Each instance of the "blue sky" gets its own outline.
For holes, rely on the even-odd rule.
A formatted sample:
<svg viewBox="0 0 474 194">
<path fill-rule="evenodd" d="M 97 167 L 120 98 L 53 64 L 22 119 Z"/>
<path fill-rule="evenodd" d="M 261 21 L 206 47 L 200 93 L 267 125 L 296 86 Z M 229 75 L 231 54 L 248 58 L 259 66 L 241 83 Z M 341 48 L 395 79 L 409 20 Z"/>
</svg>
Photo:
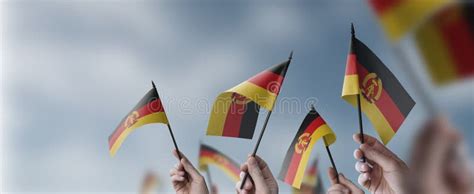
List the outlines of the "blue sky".
<svg viewBox="0 0 474 194">
<path fill-rule="evenodd" d="M 353 180 L 357 180 L 352 153 L 358 146 L 351 138 L 358 128 L 357 111 L 340 98 L 346 58 L 350 36 L 350 23 L 355 22 L 357 36 L 371 48 L 394 73 L 416 101 L 420 100 L 405 72 L 399 66 L 400 61 L 393 52 L 393 48 L 385 38 L 373 14 L 365 2 L 340 0 L 336 1 L 207 1 L 200 2 L 186 1 L 108 1 L 104 2 L 86 1 L 68 1 L 12 2 L 2 3 L 2 137 L 2 191 L 15 193 L 40 192 L 136 192 L 146 170 L 159 172 L 160 192 L 171 192 L 167 171 L 177 162 L 171 155 L 172 144 L 165 126 L 159 124 L 142 127 L 130 135 L 113 159 L 108 154 L 107 137 L 122 118 L 151 87 L 150 79 L 156 83 L 181 150 L 196 164 L 200 140 L 226 153 L 239 162 L 244 161 L 257 139 L 249 140 L 212 137 L 205 136 L 210 108 L 215 97 L 222 92 L 273 64 L 286 60 L 291 49 L 295 53 L 279 98 L 299 101 L 297 108 L 302 111 L 289 111 L 277 106 L 258 152 L 268 162 L 274 174 L 278 173 L 288 146 L 306 113 L 307 101 L 315 101 L 317 109 L 337 134 L 338 141 L 331 148 L 339 170 Z M 408 38 L 399 45 L 409 55 L 408 59 L 437 105 L 465 135 L 466 139 L 474 139 L 472 129 L 474 86 L 472 80 L 442 88 L 431 87 Z M 407 158 L 414 135 L 427 116 L 424 108 L 419 102 L 388 146 L 403 158 Z M 223 191 L 232 192 L 234 184 L 215 168 L 211 168 L 213 179 Z M 329 164 L 323 145 L 320 141 L 313 152 L 313 158 L 318 155 L 326 187 L 328 187 L 325 171 Z M 369 122 L 364 118 L 366 133 L 375 135 Z M 262 111 L 257 128 L 258 135 L 266 113 Z M 282 193 L 289 191 L 289 186 L 279 181 Z"/>
</svg>

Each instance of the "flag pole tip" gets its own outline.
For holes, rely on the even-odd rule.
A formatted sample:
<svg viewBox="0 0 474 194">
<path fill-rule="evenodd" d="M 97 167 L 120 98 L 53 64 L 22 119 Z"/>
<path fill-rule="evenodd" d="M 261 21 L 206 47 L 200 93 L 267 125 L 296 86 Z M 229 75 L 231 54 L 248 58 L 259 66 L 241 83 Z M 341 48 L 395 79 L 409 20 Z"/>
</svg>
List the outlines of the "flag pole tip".
<svg viewBox="0 0 474 194">
<path fill-rule="evenodd" d="M 315 108 L 314 104 L 311 104 L 310 106 L 311 110 L 315 110 Z"/>
<path fill-rule="evenodd" d="M 351 32 L 352 36 L 355 36 L 355 31 L 353 23 L 351 21 Z"/>
<path fill-rule="evenodd" d="M 292 60 L 293 56 L 293 49 L 290 53 L 289 58 L 289 60 Z"/>
<path fill-rule="evenodd" d="M 156 88 L 156 86 L 153 80 L 151 81 L 153 88 Z"/>
</svg>

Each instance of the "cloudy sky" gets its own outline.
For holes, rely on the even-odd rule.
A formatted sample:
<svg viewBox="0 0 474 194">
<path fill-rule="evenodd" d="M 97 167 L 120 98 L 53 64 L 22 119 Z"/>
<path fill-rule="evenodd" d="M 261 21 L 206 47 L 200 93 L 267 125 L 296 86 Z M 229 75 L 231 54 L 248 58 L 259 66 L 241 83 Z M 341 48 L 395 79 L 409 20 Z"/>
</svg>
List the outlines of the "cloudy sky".
<svg viewBox="0 0 474 194">
<path fill-rule="evenodd" d="M 278 173 L 288 146 L 305 115 L 310 102 L 316 103 L 316 107 L 339 137 L 332 149 L 338 169 L 353 180 L 357 179 L 352 152 L 358 146 L 351 137 L 358 127 L 356 110 L 340 98 L 341 90 L 350 35 L 350 21 L 355 23 L 357 36 L 371 48 L 394 73 L 417 102 L 421 100 L 410 79 L 399 65 L 401 61 L 385 38 L 374 16 L 365 2 L 344 0 L 332 1 L 208 1 L 199 2 L 191 1 L 104 1 L 26 1 L 1 3 L 2 113 L 2 183 L 1 191 L 10 193 L 49 192 L 73 193 L 82 192 L 136 192 L 146 171 L 151 170 L 159 174 L 161 192 L 171 192 L 167 171 L 177 162 L 171 155 L 172 143 L 165 125 L 158 124 L 142 127 L 130 135 L 114 158 L 109 157 L 107 138 L 122 118 L 151 87 L 150 79 L 156 83 L 181 150 L 196 164 L 200 140 L 220 150 L 240 162 L 244 161 L 257 139 L 249 140 L 205 136 L 210 108 L 215 97 L 221 92 L 237 84 L 273 64 L 286 60 L 291 49 L 295 53 L 279 98 L 297 102 L 291 109 L 277 106 L 259 150 L 259 155 L 266 159 L 274 174 Z M 438 108 L 465 134 L 466 139 L 473 139 L 474 89 L 472 80 L 442 88 L 431 87 L 409 38 L 399 44 Z M 428 116 L 422 103 L 418 103 L 388 146 L 406 160 L 414 134 Z M 213 179 L 223 191 L 232 192 L 234 184 L 219 169 L 211 168 Z M 320 168 L 324 170 L 323 178 L 327 189 L 328 185 L 325 171 L 330 162 L 320 141 L 313 152 L 313 158 L 320 157 Z M 369 122 L 364 118 L 367 134 L 376 135 Z M 281 192 L 289 192 L 289 186 L 279 181 Z M 257 127 L 258 134 L 266 111 L 262 112 Z"/>
</svg>

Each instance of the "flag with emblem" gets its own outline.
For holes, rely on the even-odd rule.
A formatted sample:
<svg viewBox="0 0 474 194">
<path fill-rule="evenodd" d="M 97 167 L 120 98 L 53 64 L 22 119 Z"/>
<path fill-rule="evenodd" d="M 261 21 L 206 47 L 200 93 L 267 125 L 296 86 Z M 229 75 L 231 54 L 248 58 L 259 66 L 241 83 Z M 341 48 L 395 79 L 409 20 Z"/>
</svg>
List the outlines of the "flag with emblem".
<svg viewBox="0 0 474 194">
<path fill-rule="evenodd" d="M 279 174 L 279 179 L 292 186 L 295 188 L 299 189 L 304 179 L 305 174 L 305 170 L 312 150 L 314 145 L 319 139 L 323 138 L 325 146 L 328 146 L 334 143 L 336 139 L 336 135 L 319 114 L 313 107 L 305 118 L 289 147 L 282 166 L 281 170 Z"/>
<path fill-rule="evenodd" d="M 474 75 L 474 2 L 467 2 L 455 4 L 444 9 L 432 17 L 418 28 L 415 32 L 415 40 L 428 71 L 434 83 L 441 85 L 451 83 L 454 81 L 471 77 Z"/>
<path fill-rule="evenodd" d="M 351 41 L 350 52 L 347 59 L 344 82 L 342 92 L 342 98 L 357 108 L 357 95 L 361 95 L 360 101 L 362 110 L 368 118 L 378 133 L 383 143 L 386 144 L 390 141 L 397 131 L 414 106 L 415 102 L 393 74 L 373 52 L 364 44 L 353 35 Z"/>
<path fill-rule="evenodd" d="M 120 123 L 109 137 L 108 139 L 109 145 L 109 151 L 111 156 L 114 156 L 122 144 L 129 134 L 137 128 L 147 124 L 154 123 L 159 123 L 168 124 L 168 120 L 163 107 L 159 96 L 157 91 L 155 87 L 153 87 L 125 117 Z"/>
<path fill-rule="evenodd" d="M 202 143 L 200 147 L 199 158 L 199 169 L 202 171 L 206 171 L 209 165 L 214 165 L 224 172 L 229 178 L 236 182 L 239 180 L 240 176 L 240 168 L 239 164 L 228 157 L 221 152 L 207 145 L 203 144 Z"/>
<path fill-rule="evenodd" d="M 207 135 L 214 136 L 221 136 L 242 138 L 251 139 L 254 133 L 260 107 L 262 107 L 267 110 L 272 110 L 286 73 L 291 60 L 290 58 L 288 60 L 263 71 L 238 85 L 220 94 L 215 101 L 211 112 L 207 131 Z"/>
<path fill-rule="evenodd" d="M 420 1 L 402 0 L 368 0 L 370 5 L 374 11 L 378 18 L 388 38 L 393 42 L 397 41 L 420 24 L 425 20 L 431 15 L 440 9 L 456 0 L 424 0 Z"/>
</svg>

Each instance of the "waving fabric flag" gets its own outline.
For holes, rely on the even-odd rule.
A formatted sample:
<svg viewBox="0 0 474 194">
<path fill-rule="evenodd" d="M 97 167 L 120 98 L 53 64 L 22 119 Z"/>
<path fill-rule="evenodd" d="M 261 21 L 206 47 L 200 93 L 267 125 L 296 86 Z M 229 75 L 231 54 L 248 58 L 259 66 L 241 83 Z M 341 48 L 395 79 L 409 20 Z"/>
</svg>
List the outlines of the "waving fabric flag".
<svg viewBox="0 0 474 194">
<path fill-rule="evenodd" d="M 234 137 L 251 139 L 253 136 L 257 120 L 260 107 L 262 107 L 268 110 L 272 110 L 290 62 L 290 60 L 280 63 L 258 74 L 236 86 L 220 94 L 217 98 L 212 108 L 207 131 L 207 135 L 216 136 Z"/>
<path fill-rule="evenodd" d="M 283 164 L 281 170 L 279 174 L 279 179 L 292 186 L 299 189 L 303 181 L 307 164 L 312 150 L 315 143 L 322 137 L 326 146 L 328 146 L 334 143 L 336 139 L 336 135 L 332 130 L 326 123 L 316 110 L 312 109 L 305 118 L 294 138 L 288 150 Z"/>
<path fill-rule="evenodd" d="M 390 40 L 396 42 L 407 33 L 412 30 L 423 21 L 432 14 L 436 11 L 450 3 L 454 2 L 454 0 L 423 0 L 419 1 L 405 0 L 369 0 L 369 3 L 374 11 L 378 17 L 381 24 L 386 34 Z"/>
<path fill-rule="evenodd" d="M 374 53 L 363 43 L 353 36 L 351 42 L 350 52 L 347 59 L 346 69 L 342 93 L 342 98 L 357 108 L 357 95 L 361 94 L 361 104 L 362 110 L 371 122 L 381 138 L 383 143 L 387 144 L 395 134 L 416 103 L 413 100 L 397 79 L 392 73 Z"/>
<path fill-rule="evenodd" d="M 146 124 L 155 123 L 159 123 L 168 124 L 168 120 L 163 107 L 157 91 L 155 88 L 154 88 L 149 91 L 129 113 L 125 116 L 117 127 L 112 134 L 108 137 L 109 145 L 109 151 L 111 156 L 114 156 L 121 145 L 126 138 L 133 130 Z"/>
<path fill-rule="evenodd" d="M 222 153 L 211 147 L 207 145 L 201 144 L 199 156 L 199 169 L 203 171 L 205 171 L 208 167 L 208 165 L 215 165 L 231 178 L 232 180 L 236 182 L 239 180 L 240 176 L 240 165 Z"/>
<path fill-rule="evenodd" d="M 432 17 L 426 22 L 415 32 L 416 42 L 422 56 L 433 81 L 437 84 L 447 84 L 453 81 L 474 76 L 474 2 L 468 3 L 461 3 L 447 7 Z"/>
</svg>

